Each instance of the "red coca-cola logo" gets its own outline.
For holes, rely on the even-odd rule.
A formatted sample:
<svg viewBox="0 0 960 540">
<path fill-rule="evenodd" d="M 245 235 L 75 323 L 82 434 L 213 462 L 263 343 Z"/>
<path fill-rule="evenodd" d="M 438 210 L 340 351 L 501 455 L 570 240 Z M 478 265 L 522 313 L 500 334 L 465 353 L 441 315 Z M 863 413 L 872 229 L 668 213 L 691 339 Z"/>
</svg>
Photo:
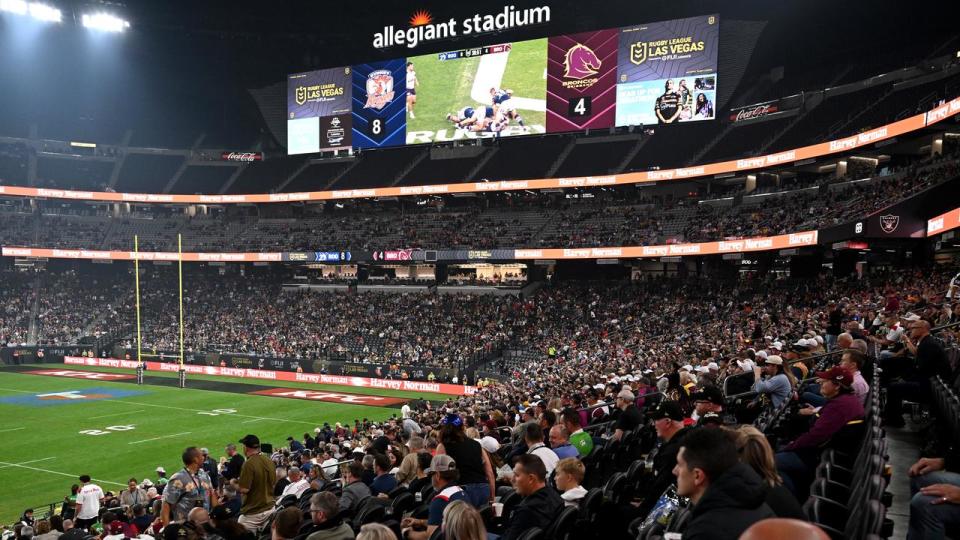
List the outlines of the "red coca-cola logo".
<svg viewBox="0 0 960 540">
<path fill-rule="evenodd" d="M 247 162 L 262 161 L 263 157 L 262 152 L 223 152 L 221 156 L 222 160 L 228 161 Z"/>
<path fill-rule="evenodd" d="M 737 122 L 760 117 L 776 112 L 778 109 L 776 104 L 763 104 L 753 107 L 739 110 L 735 115 L 732 115 L 731 120 Z"/>
</svg>

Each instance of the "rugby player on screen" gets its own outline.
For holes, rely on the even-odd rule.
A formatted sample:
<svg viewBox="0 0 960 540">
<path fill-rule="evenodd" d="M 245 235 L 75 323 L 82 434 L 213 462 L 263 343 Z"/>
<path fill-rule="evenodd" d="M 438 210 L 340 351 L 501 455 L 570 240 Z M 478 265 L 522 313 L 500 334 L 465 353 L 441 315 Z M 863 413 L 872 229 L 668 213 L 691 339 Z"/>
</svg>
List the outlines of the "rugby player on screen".
<svg viewBox="0 0 960 540">
<path fill-rule="evenodd" d="M 516 102 L 512 100 L 513 91 L 509 89 L 503 90 L 493 87 L 490 90 L 491 100 L 495 113 L 503 113 L 507 120 L 516 120 L 519 125 L 526 131 L 527 130 L 522 117 L 518 112 L 516 106 Z"/>
<path fill-rule="evenodd" d="M 466 106 L 457 111 L 446 115 L 446 119 L 454 124 L 458 128 L 462 128 L 468 126 L 474 122 L 475 108 L 470 106 Z"/>
<path fill-rule="evenodd" d="M 406 99 L 406 109 L 410 118 L 415 118 L 414 109 L 416 102 L 416 88 L 419 84 L 413 62 L 407 62 L 406 67 L 406 88 L 407 92 Z"/>
<path fill-rule="evenodd" d="M 655 104 L 655 113 L 660 123 L 672 123 L 676 121 L 681 112 L 680 103 L 681 96 L 674 90 L 674 84 L 672 80 L 668 79 L 665 83 L 665 93 L 657 98 Z"/>
</svg>

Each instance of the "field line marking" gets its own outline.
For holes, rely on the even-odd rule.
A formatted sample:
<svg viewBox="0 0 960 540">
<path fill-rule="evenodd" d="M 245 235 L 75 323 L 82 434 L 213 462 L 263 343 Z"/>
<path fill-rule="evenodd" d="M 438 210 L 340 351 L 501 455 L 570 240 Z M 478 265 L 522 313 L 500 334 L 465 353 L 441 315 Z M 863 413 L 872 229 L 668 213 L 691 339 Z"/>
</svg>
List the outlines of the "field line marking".
<svg viewBox="0 0 960 540">
<path fill-rule="evenodd" d="M 0 433 L 15 431 L 26 429 L 25 427 L 20 427 L 16 428 L 6 429 L 0 430 Z"/>
<path fill-rule="evenodd" d="M 259 418 L 253 418 L 255 419 L 246 420 L 240 423 L 244 424 L 256 422 L 264 420 Z"/>
<path fill-rule="evenodd" d="M 18 389 L 3 388 L 0 388 L 0 390 L 5 391 L 15 392 L 22 393 L 26 393 L 31 394 L 35 392 L 31 391 L 27 391 Z"/>
<path fill-rule="evenodd" d="M 175 437 L 183 435 L 191 434 L 193 432 L 181 432 L 183 433 L 178 433 L 170 435 L 162 436 L 143 440 L 130 442 L 127 444 L 136 444 L 164 439 L 169 438 Z"/>
<path fill-rule="evenodd" d="M 77 474 L 71 474 L 45 469 L 14 463 L 4 462 L 0 461 L 0 465 L 22 468 L 30 470 L 69 477 L 76 479 L 80 476 Z M 127 486 L 127 484 L 118 483 L 95 478 L 91 479 L 99 483 L 113 485 L 123 487 Z"/>
<path fill-rule="evenodd" d="M 20 462 L 19 464 L 13 465 L 6 465 L 0 466 L 0 469 L 2 469 L 13 466 L 19 465 L 23 465 L 31 463 L 35 463 L 55 459 L 55 457 L 46 457 L 48 458 L 37 459 L 28 461 Z"/>
<path fill-rule="evenodd" d="M 132 414 L 146 411 L 142 409 L 141 410 L 129 411 L 124 412 L 105 415 L 97 416 L 89 418 L 91 420 L 95 419 L 99 419 L 117 416 Z"/>
<path fill-rule="evenodd" d="M 140 406 L 146 406 L 193 412 L 208 412 L 207 410 L 199 409 L 194 409 L 163 405 L 139 402 L 135 402 L 112 399 L 104 399 L 99 401 L 115 402 L 119 403 L 132 404 Z M 304 424 L 309 425 L 316 426 L 316 422 L 312 422 L 293 420 L 280 418 L 262 417 L 249 415 L 245 415 L 237 413 L 233 413 L 223 416 L 230 416 L 255 419 L 260 420 L 269 420 L 283 422 Z"/>
</svg>

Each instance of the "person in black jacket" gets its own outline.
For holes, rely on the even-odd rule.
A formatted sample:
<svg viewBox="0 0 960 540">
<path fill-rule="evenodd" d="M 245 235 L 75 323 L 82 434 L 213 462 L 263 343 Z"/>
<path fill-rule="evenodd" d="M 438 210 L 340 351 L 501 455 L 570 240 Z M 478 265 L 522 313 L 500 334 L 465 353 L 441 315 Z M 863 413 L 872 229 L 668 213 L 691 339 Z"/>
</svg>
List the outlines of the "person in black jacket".
<svg viewBox="0 0 960 540">
<path fill-rule="evenodd" d="M 698 429 L 686 436 L 677 457 L 677 464 L 674 470 L 677 480 L 677 494 L 689 497 L 693 504 L 690 520 L 682 534 L 684 540 L 714 540 L 737 539 L 745 530 L 758 521 L 774 516 L 773 512 L 765 502 L 767 487 L 761 478 L 747 465 L 739 462 L 737 449 L 729 435 L 719 429 Z"/>
<path fill-rule="evenodd" d="M 664 401 L 648 415 L 653 419 L 659 445 L 653 456 L 653 480 L 643 484 L 640 495 L 643 499 L 638 511 L 638 515 L 646 515 L 655 505 L 662 494 L 674 481 L 673 471 L 676 464 L 676 456 L 686 435 L 694 428 L 685 427 L 683 411 L 678 403 L 674 401 Z"/>
<path fill-rule="evenodd" d="M 509 527 L 499 540 L 515 540 L 523 535 L 529 529 L 537 527 L 545 531 L 562 511 L 564 507 L 564 501 L 554 489 L 546 485 L 546 469 L 541 459 L 533 453 L 519 456 L 515 465 L 513 482 L 517 492 L 524 498 L 513 513 Z"/>
<path fill-rule="evenodd" d="M 940 340 L 930 334 L 931 324 L 925 320 L 917 320 L 910 323 L 910 333 L 901 338 L 909 351 L 915 357 L 915 362 L 908 374 L 904 375 L 903 380 L 889 385 L 884 415 L 885 425 L 889 427 L 901 427 L 905 424 L 902 415 L 902 404 L 904 400 L 926 402 L 931 393 L 929 383 L 931 378 L 938 375 L 948 381 L 950 369 L 946 353 Z"/>
<path fill-rule="evenodd" d="M 798 500 L 783 484 L 782 480 L 776 469 L 773 451 L 765 435 L 752 425 L 743 425 L 729 431 L 736 446 L 741 461 L 749 466 L 761 477 L 768 487 L 765 501 L 777 517 L 803 520 L 807 519 Z"/>
</svg>

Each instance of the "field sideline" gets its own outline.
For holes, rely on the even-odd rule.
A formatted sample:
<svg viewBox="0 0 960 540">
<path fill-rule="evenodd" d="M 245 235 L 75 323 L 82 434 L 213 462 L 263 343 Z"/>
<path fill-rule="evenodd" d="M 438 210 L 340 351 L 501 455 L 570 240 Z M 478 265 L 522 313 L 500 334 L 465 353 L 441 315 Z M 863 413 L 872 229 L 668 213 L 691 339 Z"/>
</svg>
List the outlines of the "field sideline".
<svg viewBox="0 0 960 540">
<path fill-rule="evenodd" d="M 277 447 L 286 445 L 286 436 L 299 437 L 324 423 L 364 418 L 381 421 L 399 413 L 398 408 L 280 398 L 244 393 L 263 388 L 265 382 L 223 377 L 189 376 L 187 390 L 169 386 L 26 374 L 0 368 L 0 433 L 9 443 L 0 458 L 0 523 L 11 523 L 29 506 L 44 512 L 43 505 L 63 500 L 80 474 L 90 474 L 106 490 L 120 491 L 130 477 L 156 479 L 155 468 L 163 465 L 170 475 L 181 467 L 179 456 L 185 446 L 207 446 L 216 459 L 223 455 L 223 447 L 251 432 Z M 417 393 L 383 390 L 371 391 L 350 387 L 272 381 L 265 383 L 273 388 L 301 388 L 319 391 L 411 398 L 422 397 L 438 400 L 447 396 L 422 396 Z M 63 370 L 130 374 L 130 370 L 42 364 L 32 367 L 38 370 Z M 189 388 L 190 380 L 227 382 L 233 393 Z M 149 372 L 148 377 L 163 378 L 154 382 L 172 384 L 176 374 Z M 203 386 L 214 386 L 214 382 L 205 382 Z"/>
</svg>

